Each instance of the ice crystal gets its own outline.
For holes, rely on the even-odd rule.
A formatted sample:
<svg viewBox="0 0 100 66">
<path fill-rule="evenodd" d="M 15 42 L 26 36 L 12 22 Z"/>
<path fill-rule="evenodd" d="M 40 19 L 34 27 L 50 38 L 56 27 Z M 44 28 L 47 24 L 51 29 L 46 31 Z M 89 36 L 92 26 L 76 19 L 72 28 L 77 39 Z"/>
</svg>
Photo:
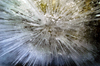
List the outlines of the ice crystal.
<svg viewBox="0 0 100 66">
<path fill-rule="evenodd" d="M 97 48 L 94 43 L 93 45 L 91 42 L 92 39 L 88 36 L 91 32 L 87 30 L 91 28 L 90 27 L 86 25 L 94 21 L 100 21 L 100 2 L 95 0 L 91 1 L 93 0 L 0 0 L 0 49 L 1 47 L 0 53 L 0 57 L 1 57 L 10 53 L 12 54 L 10 55 L 16 55 L 13 60 L 12 62 L 15 65 L 19 63 L 22 63 L 23 65 L 32 66 L 39 66 L 37 65 L 47 66 L 53 64 L 58 66 L 59 65 L 61 66 L 67 64 L 65 65 L 72 66 L 70 65 L 75 64 L 78 66 L 88 66 L 89 63 L 93 63 L 94 65 L 94 59 L 96 56 Z"/>
</svg>

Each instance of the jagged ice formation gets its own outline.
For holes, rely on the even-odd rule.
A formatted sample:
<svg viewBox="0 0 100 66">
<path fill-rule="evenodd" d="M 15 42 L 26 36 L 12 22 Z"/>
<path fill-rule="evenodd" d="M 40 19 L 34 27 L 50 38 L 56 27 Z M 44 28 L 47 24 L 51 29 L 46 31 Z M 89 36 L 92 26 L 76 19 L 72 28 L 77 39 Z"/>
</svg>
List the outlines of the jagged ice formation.
<svg viewBox="0 0 100 66">
<path fill-rule="evenodd" d="M 30 66 L 40 66 L 38 65 L 45 66 L 52 65 L 52 64 L 56 66 L 60 65 L 61 66 L 65 65 L 69 66 L 73 66 L 74 63 L 76 66 L 87 66 L 90 64 L 94 66 L 100 65 L 94 61 L 97 55 L 98 49 L 95 43 L 91 37 L 92 32 L 93 28 L 92 28 L 89 26 L 88 26 L 91 21 L 94 26 L 95 23 L 93 22 L 100 22 L 100 1 L 94 0 L 0 0 L 0 57 L 11 54 L 10 58 L 12 57 L 11 63 L 15 65 L 19 63 L 22 63 L 23 66 L 25 65 Z M 92 40 L 93 42 L 93 43 L 91 42 Z M 14 59 L 13 57 L 14 55 Z"/>
</svg>

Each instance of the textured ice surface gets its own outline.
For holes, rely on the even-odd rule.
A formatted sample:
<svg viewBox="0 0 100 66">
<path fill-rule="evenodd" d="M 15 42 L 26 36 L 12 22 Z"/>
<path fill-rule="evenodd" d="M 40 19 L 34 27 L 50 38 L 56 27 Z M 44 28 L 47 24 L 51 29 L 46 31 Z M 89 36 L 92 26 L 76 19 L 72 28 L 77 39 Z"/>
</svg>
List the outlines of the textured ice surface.
<svg viewBox="0 0 100 66">
<path fill-rule="evenodd" d="M 0 66 L 13 66 L 20 63 L 24 66 L 24 65 L 31 66 L 37 66 L 41 65 L 42 66 L 46 66 L 50 65 L 52 66 L 57 65 L 64 66 L 62 65 L 73 66 L 99 66 L 99 59 L 98 62 L 95 58 L 100 57 L 97 53 L 99 52 L 99 39 L 100 38 L 96 39 L 98 35 L 99 31 L 99 27 L 98 29 L 97 26 L 100 25 L 100 2 L 96 0 L 49 0 L 0 0 Z"/>
</svg>

